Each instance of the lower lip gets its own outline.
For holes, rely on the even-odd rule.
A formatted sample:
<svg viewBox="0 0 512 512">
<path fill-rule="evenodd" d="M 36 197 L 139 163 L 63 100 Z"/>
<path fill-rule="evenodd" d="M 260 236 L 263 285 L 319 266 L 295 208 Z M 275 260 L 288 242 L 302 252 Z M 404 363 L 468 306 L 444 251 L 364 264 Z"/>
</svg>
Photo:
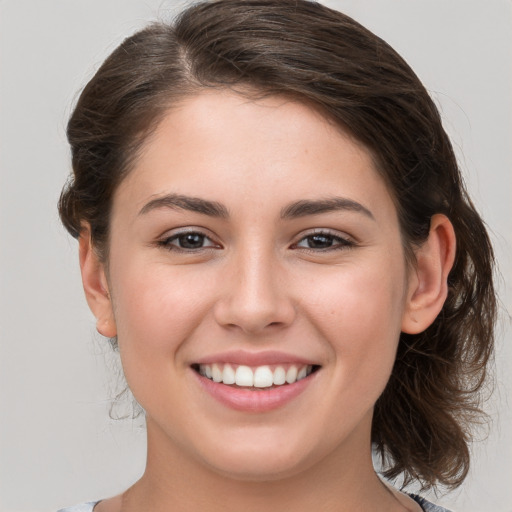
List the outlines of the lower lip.
<svg viewBox="0 0 512 512">
<path fill-rule="evenodd" d="M 193 370 L 192 369 L 202 388 L 218 401 L 228 407 L 240 411 L 258 413 L 274 410 L 283 406 L 298 396 L 313 382 L 318 371 L 311 374 L 307 377 L 292 384 L 288 384 L 273 388 L 265 389 L 258 389 L 254 390 L 234 387 L 220 383 L 216 383 Z"/>
</svg>

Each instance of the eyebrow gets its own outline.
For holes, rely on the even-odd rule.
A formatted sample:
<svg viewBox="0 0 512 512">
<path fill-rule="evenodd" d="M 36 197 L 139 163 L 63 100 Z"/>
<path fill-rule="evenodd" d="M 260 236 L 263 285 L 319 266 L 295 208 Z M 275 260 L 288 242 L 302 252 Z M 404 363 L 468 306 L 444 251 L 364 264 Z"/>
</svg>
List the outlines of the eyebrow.
<svg viewBox="0 0 512 512">
<path fill-rule="evenodd" d="M 177 209 L 186 210 L 213 217 L 226 218 L 229 216 L 227 208 L 219 202 L 206 200 L 204 199 L 177 194 L 170 194 L 153 199 L 145 204 L 140 211 L 139 215 L 147 214 L 147 213 L 156 209 L 163 208 Z"/>
<path fill-rule="evenodd" d="M 310 215 L 316 215 L 329 212 L 346 210 L 361 213 L 373 220 L 375 219 L 371 211 L 361 204 L 348 198 L 336 197 L 329 198 L 316 200 L 301 200 L 293 203 L 284 208 L 281 212 L 281 219 L 289 219 L 298 218 Z"/>
<path fill-rule="evenodd" d="M 336 211 L 352 211 L 361 213 L 374 220 L 374 217 L 370 210 L 359 203 L 347 198 L 335 197 L 317 200 L 300 200 L 292 203 L 281 210 L 280 218 L 285 219 L 291 219 L 331 212 Z M 186 210 L 212 217 L 225 218 L 229 218 L 229 213 L 226 207 L 221 203 L 200 198 L 176 194 L 167 194 L 167 195 L 155 198 L 144 205 L 139 212 L 140 216 L 156 209 L 162 208 L 179 209 Z"/>
</svg>

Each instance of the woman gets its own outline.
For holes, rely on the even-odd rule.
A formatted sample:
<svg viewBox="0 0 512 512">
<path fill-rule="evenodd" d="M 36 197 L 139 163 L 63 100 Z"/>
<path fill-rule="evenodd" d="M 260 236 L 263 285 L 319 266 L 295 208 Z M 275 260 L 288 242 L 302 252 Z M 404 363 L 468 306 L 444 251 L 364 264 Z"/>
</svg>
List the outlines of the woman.
<svg viewBox="0 0 512 512">
<path fill-rule="evenodd" d="M 60 200 L 60 213 L 67 230 L 79 240 L 83 286 L 100 334 L 117 340 L 128 385 L 147 414 L 148 459 L 144 476 L 122 495 L 70 510 L 120 511 L 151 510 L 321 510 L 438 511 L 443 509 L 390 487 L 373 471 L 372 446 L 382 457 L 384 477 L 420 482 L 424 487 L 460 485 L 469 468 L 469 425 L 477 414 L 478 394 L 492 349 L 495 303 L 492 279 L 493 253 L 483 224 L 465 193 L 453 152 L 431 99 L 408 65 L 383 41 L 341 13 L 307 1 L 225 0 L 193 5 L 171 25 L 155 24 L 127 39 L 105 62 L 83 91 L 68 126 L 74 173 Z"/>
</svg>

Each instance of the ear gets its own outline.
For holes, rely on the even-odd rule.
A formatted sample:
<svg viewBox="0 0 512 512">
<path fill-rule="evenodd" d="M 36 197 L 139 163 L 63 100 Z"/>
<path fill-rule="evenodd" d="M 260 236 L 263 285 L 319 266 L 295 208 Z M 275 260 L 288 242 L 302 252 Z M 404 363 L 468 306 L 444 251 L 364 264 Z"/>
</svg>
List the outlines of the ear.
<svg viewBox="0 0 512 512">
<path fill-rule="evenodd" d="M 416 263 L 415 268 L 410 271 L 407 300 L 402 321 L 402 333 L 415 334 L 422 332 L 430 326 L 440 312 L 446 299 L 448 292 L 447 277 L 454 263 L 456 248 L 456 239 L 453 227 L 450 221 L 445 215 L 437 214 L 432 217 L 428 239 L 415 251 Z"/>
<path fill-rule="evenodd" d="M 104 336 L 111 338 L 116 336 L 117 332 L 113 312 L 111 297 L 109 291 L 104 265 L 100 260 L 92 244 L 90 230 L 90 225 L 83 223 L 79 239 L 79 258 L 83 285 L 87 301 L 90 308 L 96 319 L 96 327 L 98 332 Z"/>
</svg>

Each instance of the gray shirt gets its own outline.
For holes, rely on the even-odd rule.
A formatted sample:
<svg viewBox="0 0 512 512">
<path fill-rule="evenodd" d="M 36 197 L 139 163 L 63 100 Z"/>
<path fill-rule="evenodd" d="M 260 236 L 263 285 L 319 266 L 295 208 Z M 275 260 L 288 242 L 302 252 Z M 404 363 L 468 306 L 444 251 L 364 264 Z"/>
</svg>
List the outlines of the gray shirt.
<svg viewBox="0 0 512 512">
<path fill-rule="evenodd" d="M 433 504 L 422 498 L 416 495 L 410 494 L 411 498 L 415 500 L 422 508 L 426 512 L 450 512 L 450 511 L 440 506 Z M 62 509 L 57 512 L 93 512 L 93 507 L 99 502 L 97 501 L 93 502 L 90 502 Z"/>
</svg>

